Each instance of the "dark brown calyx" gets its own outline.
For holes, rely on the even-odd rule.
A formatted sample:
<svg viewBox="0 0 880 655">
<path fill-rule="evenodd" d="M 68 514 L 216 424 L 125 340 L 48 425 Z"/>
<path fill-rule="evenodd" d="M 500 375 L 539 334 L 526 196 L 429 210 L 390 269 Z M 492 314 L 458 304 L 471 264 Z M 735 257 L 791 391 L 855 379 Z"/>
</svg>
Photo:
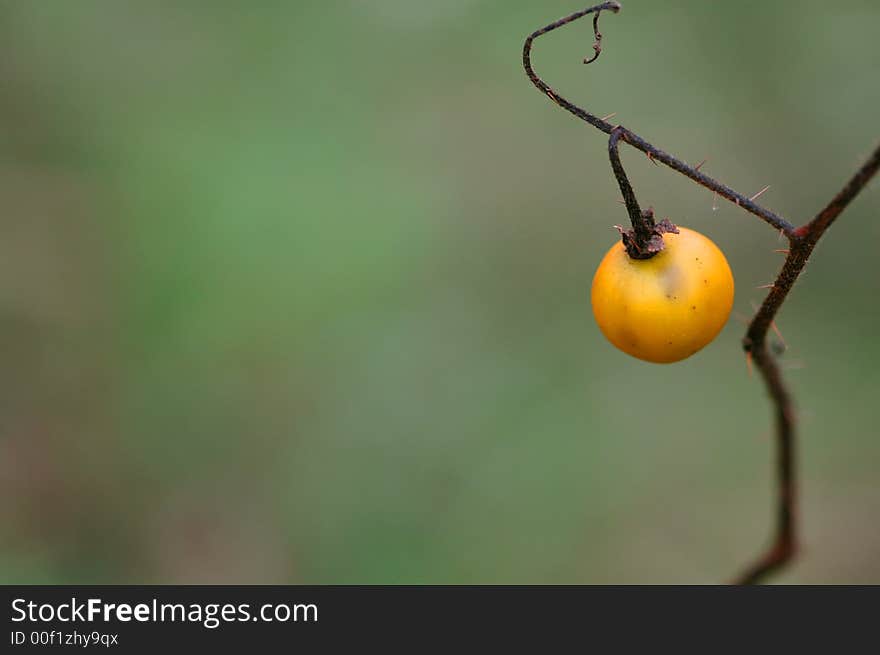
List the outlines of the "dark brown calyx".
<svg viewBox="0 0 880 655">
<path fill-rule="evenodd" d="M 663 234 L 670 233 L 678 234 L 679 230 L 675 225 L 665 218 L 658 222 L 654 222 L 654 214 L 652 208 L 641 211 L 641 220 L 637 222 L 636 227 L 627 229 L 617 226 L 628 254 L 632 259 L 649 259 L 664 249 Z"/>
</svg>

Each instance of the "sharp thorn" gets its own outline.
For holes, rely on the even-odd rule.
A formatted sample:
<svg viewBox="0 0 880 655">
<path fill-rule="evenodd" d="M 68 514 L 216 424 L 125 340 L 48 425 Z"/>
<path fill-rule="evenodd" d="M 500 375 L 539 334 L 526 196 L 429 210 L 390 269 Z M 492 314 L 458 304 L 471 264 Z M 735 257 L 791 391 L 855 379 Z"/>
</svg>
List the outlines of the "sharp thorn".
<svg viewBox="0 0 880 655">
<path fill-rule="evenodd" d="M 751 201 L 753 201 L 759 197 L 764 193 L 770 188 L 770 185 L 767 185 L 748 199 Z"/>
<path fill-rule="evenodd" d="M 783 347 L 787 349 L 786 343 L 782 335 L 775 322 L 776 321 L 771 321 L 770 325 Z"/>
</svg>

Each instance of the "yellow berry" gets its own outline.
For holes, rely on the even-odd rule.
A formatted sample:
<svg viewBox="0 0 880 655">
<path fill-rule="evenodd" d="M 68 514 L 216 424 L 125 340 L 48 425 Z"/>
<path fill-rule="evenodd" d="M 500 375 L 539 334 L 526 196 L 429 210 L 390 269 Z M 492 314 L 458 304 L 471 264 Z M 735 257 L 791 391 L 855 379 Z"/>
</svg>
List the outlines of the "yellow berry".
<svg viewBox="0 0 880 655">
<path fill-rule="evenodd" d="M 715 338 L 727 321 L 733 305 L 734 293 L 733 276 L 724 254 L 712 241 L 698 232 L 679 227 L 679 233 L 663 234 L 665 248 L 649 259 L 632 259 L 620 241 L 610 248 L 600 264 L 593 279 L 591 294 L 593 312 L 600 330 L 613 345 L 636 358 L 657 363 L 668 363 L 685 359 L 700 350 Z"/>
</svg>

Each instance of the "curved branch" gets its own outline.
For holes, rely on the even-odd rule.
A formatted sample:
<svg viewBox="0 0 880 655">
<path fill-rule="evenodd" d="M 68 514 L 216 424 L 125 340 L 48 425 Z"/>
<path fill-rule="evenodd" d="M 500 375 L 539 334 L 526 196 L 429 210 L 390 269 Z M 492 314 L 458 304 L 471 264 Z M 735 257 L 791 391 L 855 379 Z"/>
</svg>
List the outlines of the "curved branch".
<svg viewBox="0 0 880 655">
<path fill-rule="evenodd" d="M 806 224 L 795 229 L 789 237 L 790 249 L 782 268 L 764 301 L 750 324 L 744 342 L 744 346 L 747 352 L 763 347 L 765 338 L 776 314 L 807 262 L 817 242 L 836 218 L 850 203 L 880 169 L 880 146 L 878 146 L 863 165 L 852 177 L 843 188 L 816 217 Z"/>
<path fill-rule="evenodd" d="M 839 215 L 880 169 L 880 146 L 878 146 L 866 162 L 844 187 L 810 223 L 797 229 L 796 235 L 804 237 L 815 243 Z"/>
<path fill-rule="evenodd" d="M 684 162 L 649 143 L 628 129 L 623 128 L 627 143 L 646 154 L 653 160 L 658 161 L 698 183 L 755 215 L 782 232 L 788 235 L 793 234 L 794 226 L 783 218 L 756 203 L 748 197 L 717 181 Z M 544 94 L 559 106 L 603 132 L 609 135 L 615 126 L 572 103 L 555 91 L 536 74 L 531 64 L 531 52 L 534 39 L 595 12 L 594 23 L 597 41 L 601 38 L 598 32 L 598 17 L 601 11 L 607 10 L 616 13 L 622 8 L 619 2 L 606 2 L 601 4 L 576 12 L 551 23 L 529 35 L 524 42 L 522 57 L 524 69 L 531 82 Z M 597 50 L 596 56 L 584 62 L 589 63 L 597 58 L 600 48 L 593 47 Z"/>
<path fill-rule="evenodd" d="M 815 245 L 831 224 L 867 184 L 880 169 L 880 146 L 878 146 L 866 162 L 821 212 L 810 222 L 796 229 L 789 239 L 790 246 L 789 253 L 775 282 L 750 324 L 743 340 L 743 347 L 760 372 L 776 409 L 777 441 L 776 465 L 777 469 L 776 527 L 774 538 L 768 549 L 735 581 L 740 584 L 753 584 L 785 565 L 795 555 L 797 547 L 796 526 L 795 413 L 790 395 L 783 381 L 776 359 L 767 348 L 766 339 L 776 314 L 807 263 Z"/>
<path fill-rule="evenodd" d="M 609 134 L 613 128 L 611 124 L 580 108 L 554 92 L 534 71 L 531 64 L 530 57 L 533 41 L 537 38 L 585 16 L 595 12 L 594 28 L 598 33 L 598 16 L 601 11 L 608 10 L 617 13 L 621 8 L 620 2 L 606 2 L 574 13 L 553 22 L 527 36 L 524 44 L 522 58 L 526 73 L 535 86 L 557 104 L 576 116 L 604 132 Z M 590 63 L 598 57 L 598 51 L 592 59 L 585 59 L 583 63 Z"/>
</svg>

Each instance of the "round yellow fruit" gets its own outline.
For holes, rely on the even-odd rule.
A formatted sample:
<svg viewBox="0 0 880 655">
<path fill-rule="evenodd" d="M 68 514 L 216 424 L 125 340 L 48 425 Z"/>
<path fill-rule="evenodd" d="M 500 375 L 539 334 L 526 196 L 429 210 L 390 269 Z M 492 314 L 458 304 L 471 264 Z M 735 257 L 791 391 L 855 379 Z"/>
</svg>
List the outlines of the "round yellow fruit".
<svg viewBox="0 0 880 655">
<path fill-rule="evenodd" d="M 727 322 L 734 301 L 734 280 L 728 262 L 719 248 L 709 239 L 696 231 L 679 227 L 679 233 L 664 233 L 664 249 L 649 259 L 630 258 L 620 241 L 607 252 L 597 270 L 592 283 L 591 298 L 594 315 L 600 329 L 607 339 L 620 350 L 639 359 L 657 363 L 668 363 L 682 360 L 694 354 L 713 340 Z"/>
</svg>

